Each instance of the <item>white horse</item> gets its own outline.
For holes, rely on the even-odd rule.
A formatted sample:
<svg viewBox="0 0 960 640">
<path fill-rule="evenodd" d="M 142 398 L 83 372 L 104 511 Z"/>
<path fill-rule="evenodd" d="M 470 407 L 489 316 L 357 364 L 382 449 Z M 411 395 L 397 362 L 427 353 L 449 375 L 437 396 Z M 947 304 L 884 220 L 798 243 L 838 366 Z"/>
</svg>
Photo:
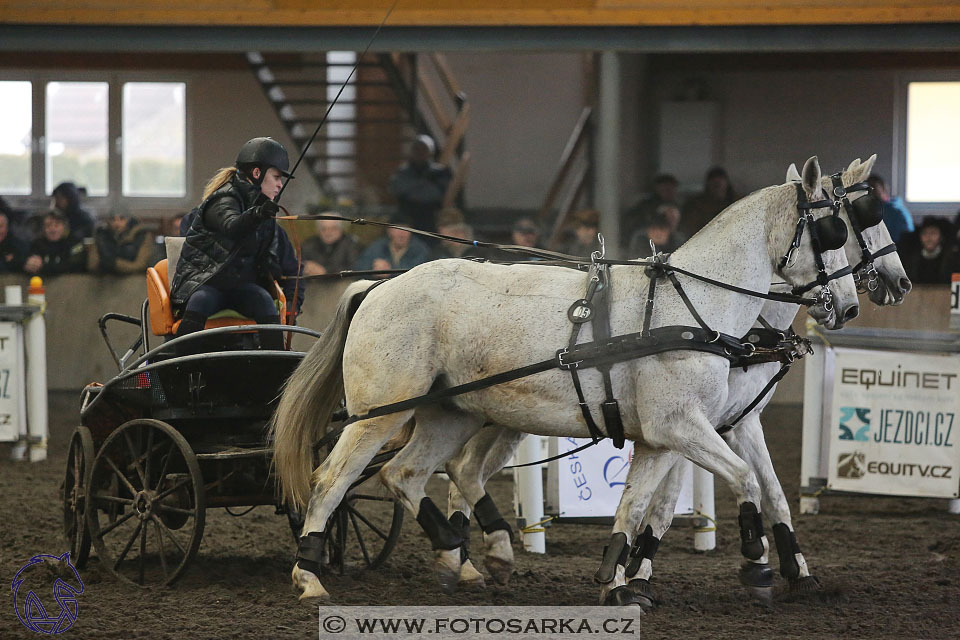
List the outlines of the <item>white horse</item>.
<svg viewBox="0 0 960 640">
<path fill-rule="evenodd" d="M 335 319 L 290 378 L 271 425 L 277 473 L 285 499 L 296 508 L 309 500 L 293 581 L 305 602 L 329 598 L 318 577 L 326 520 L 373 456 L 414 415 L 414 408 L 360 419 L 347 425 L 331 453 L 312 474 L 311 446 L 323 431 L 343 391 L 350 414 L 359 416 L 381 406 L 426 394 L 432 388 L 458 385 L 542 361 L 570 339 L 567 308 L 584 293 L 583 275 L 568 269 L 543 266 L 509 266 L 450 260 L 427 263 L 370 291 L 349 322 L 354 297 L 372 285 L 361 283 L 350 286 L 341 299 Z M 587 438 L 588 428 L 574 398 L 570 372 L 555 368 L 416 409 L 417 425 L 411 440 L 379 473 L 384 486 L 415 514 L 438 552 L 438 571 L 449 581 L 458 579 L 459 567 L 446 566 L 442 552 L 461 547 L 462 539 L 423 490 L 431 472 L 455 454 L 486 422 L 541 435 Z M 625 435 L 643 449 L 676 451 L 729 483 L 744 514 L 757 514 L 761 488 L 748 466 L 730 451 L 713 426 L 727 400 L 728 359 L 699 351 L 674 351 L 614 364 L 610 372 L 615 396 L 619 398 Z M 671 256 L 671 265 L 744 289 L 766 292 L 775 272 L 792 285 L 802 286 L 849 266 L 842 250 L 815 251 L 799 220 L 805 217 L 808 230 L 818 229 L 829 208 L 799 213 L 796 187 L 789 184 L 762 189 L 730 206 Z M 742 336 L 756 320 L 762 299 L 681 276 L 690 303 L 717 333 Z M 648 278 L 639 267 L 622 266 L 609 269 L 610 326 L 613 336 L 638 332 L 643 327 Z M 821 302 L 808 309 L 811 316 L 828 328 L 838 328 L 859 313 L 853 278 L 842 277 L 814 287 Z M 658 289 L 651 317 L 651 327 L 690 325 L 690 311 L 679 295 L 665 286 Z M 814 157 L 804 167 L 802 193 L 809 202 L 822 199 L 820 166 Z M 605 396 L 600 373 L 586 369 L 580 375 L 587 402 L 595 406 Z M 744 555 L 755 560 L 765 553 L 754 522 L 742 530 Z M 673 461 L 650 456 L 647 472 L 662 478 Z M 482 497 L 465 494 L 476 510 Z M 586 326 L 581 338 L 590 340 L 593 332 Z M 833 300 L 826 305 L 824 290 Z"/>
<path fill-rule="evenodd" d="M 763 507 L 773 525 L 782 575 L 788 579 L 791 591 L 796 592 L 819 588 L 818 582 L 810 575 L 794 534 L 788 504 L 774 470 L 765 443 L 759 416 L 776 389 L 774 385 L 748 414 L 742 417 L 736 428 L 723 436 L 735 453 L 747 462 L 757 475 L 763 491 Z M 641 477 L 629 479 L 626 491 L 648 492 L 655 489 L 642 523 L 630 536 L 633 540 L 628 585 L 639 596 L 642 606 L 651 606 L 654 600 L 649 583 L 653 558 L 663 534 L 670 526 L 681 484 L 682 465 L 676 463 L 657 488 L 656 479 Z M 449 488 L 448 511 L 452 521 L 460 521 L 471 514 L 470 505 L 457 488 L 457 484 L 482 486 L 491 475 L 500 469 L 513 454 L 524 434 L 489 424 L 468 442 L 460 454 L 446 464 L 446 470 L 452 481 Z M 752 365 L 749 369 L 731 368 L 729 379 L 730 394 L 719 424 L 728 424 L 748 408 L 778 372 L 780 363 Z M 866 289 L 874 304 L 900 304 L 912 286 L 895 251 L 872 259 L 875 269 L 873 286 Z M 495 580 L 505 583 L 512 569 L 513 557 L 509 538 L 499 531 L 484 536 L 489 547 L 485 563 Z M 799 309 L 798 305 L 767 300 L 760 314 L 770 326 L 781 331 L 788 330 Z M 867 251 L 873 254 L 893 243 L 883 222 L 866 226 L 857 220 Z M 844 247 L 849 262 L 860 266 L 863 281 L 868 282 L 871 268 L 867 263 L 856 234 L 851 232 Z M 865 164 L 855 159 L 840 179 L 847 188 L 867 176 L 876 159 L 873 155 Z M 460 585 L 483 583 L 482 577 L 468 559 L 461 568 Z M 787 172 L 787 182 L 802 180 L 792 163 Z M 612 582 L 603 589 L 601 599 L 619 584 Z M 823 178 L 828 191 L 832 189 L 830 178 Z M 768 587 L 752 584 L 764 592 Z"/>
</svg>

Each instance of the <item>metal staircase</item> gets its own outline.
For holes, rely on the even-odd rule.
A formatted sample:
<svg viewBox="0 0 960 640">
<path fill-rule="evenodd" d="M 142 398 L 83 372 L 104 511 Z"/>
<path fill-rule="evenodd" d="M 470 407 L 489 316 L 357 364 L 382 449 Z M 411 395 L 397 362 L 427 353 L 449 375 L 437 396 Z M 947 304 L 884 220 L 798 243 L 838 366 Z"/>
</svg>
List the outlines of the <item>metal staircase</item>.
<svg viewBox="0 0 960 640">
<path fill-rule="evenodd" d="M 455 177 L 447 198 L 448 204 L 454 202 L 462 188 L 469 162 L 469 154 L 464 151 L 464 139 L 470 115 L 470 106 L 440 54 L 369 54 L 357 62 L 358 52 L 336 52 L 291 54 L 247 52 L 247 61 L 300 154 L 356 63 L 357 68 L 304 159 L 304 163 L 331 204 L 344 196 L 362 205 L 388 204 L 393 201 L 388 190 L 389 177 L 404 160 L 407 143 L 420 133 L 430 134 L 437 143 L 438 161 L 450 166 Z"/>
</svg>

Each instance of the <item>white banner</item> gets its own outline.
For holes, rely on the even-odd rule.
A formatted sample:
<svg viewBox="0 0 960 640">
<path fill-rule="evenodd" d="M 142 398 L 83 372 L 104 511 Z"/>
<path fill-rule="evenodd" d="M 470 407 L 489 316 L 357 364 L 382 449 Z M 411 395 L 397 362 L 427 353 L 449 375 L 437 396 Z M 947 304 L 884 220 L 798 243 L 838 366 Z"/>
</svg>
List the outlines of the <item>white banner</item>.
<svg viewBox="0 0 960 640">
<path fill-rule="evenodd" d="M 14 322 L 0 322 L 0 442 L 16 441 L 19 436 L 21 421 L 25 419 L 25 394 L 22 388 L 23 356 L 21 325 Z"/>
<path fill-rule="evenodd" d="M 837 490 L 890 495 L 957 498 L 960 478 L 960 356 L 931 355 L 900 352 L 836 348 L 829 446 L 828 487 Z"/>
<path fill-rule="evenodd" d="M 559 505 L 560 517 L 614 517 L 622 494 L 633 452 L 633 444 L 628 441 L 622 449 L 617 450 L 608 438 L 593 446 L 559 460 Z M 676 509 L 676 515 L 689 515 L 693 513 L 693 499 L 692 484 L 693 468 L 691 463 L 684 461 L 685 466 L 683 487 Z M 559 438 L 558 453 L 568 452 L 588 443 L 590 439 Z"/>
</svg>

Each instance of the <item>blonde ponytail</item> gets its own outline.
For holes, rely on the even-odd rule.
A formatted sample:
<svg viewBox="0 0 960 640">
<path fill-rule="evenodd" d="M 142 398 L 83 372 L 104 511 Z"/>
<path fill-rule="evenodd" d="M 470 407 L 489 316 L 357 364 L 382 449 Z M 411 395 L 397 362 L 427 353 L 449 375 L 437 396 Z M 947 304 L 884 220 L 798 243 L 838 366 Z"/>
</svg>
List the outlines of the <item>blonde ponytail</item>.
<svg viewBox="0 0 960 640">
<path fill-rule="evenodd" d="M 237 172 L 237 167 L 225 167 L 218 170 L 216 174 L 207 182 L 204 189 L 202 199 L 205 200 L 211 196 L 214 192 L 232 179 Z"/>
</svg>

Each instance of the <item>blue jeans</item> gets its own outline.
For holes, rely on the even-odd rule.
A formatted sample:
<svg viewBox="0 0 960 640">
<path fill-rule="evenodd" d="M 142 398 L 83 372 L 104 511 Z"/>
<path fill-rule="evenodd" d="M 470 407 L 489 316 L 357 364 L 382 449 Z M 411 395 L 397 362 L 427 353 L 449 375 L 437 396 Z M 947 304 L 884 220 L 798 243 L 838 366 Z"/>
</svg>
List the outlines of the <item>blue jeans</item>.
<svg viewBox="0 0 960 640">
<path fill-rule="evenodd" d="M 206 318 L 223 309 L 232 309 L 243 315 L 253 319 L 258 323 L 263 324 L 277 322 L 279 315 L 273 299 L 264 288 L 254 283 L 245 283 L 226 290 L 221 290 L 208 285 L 201 285 L 190 297 L 185 308 L 185 314 L 190 312 Z"/>
</svg>

